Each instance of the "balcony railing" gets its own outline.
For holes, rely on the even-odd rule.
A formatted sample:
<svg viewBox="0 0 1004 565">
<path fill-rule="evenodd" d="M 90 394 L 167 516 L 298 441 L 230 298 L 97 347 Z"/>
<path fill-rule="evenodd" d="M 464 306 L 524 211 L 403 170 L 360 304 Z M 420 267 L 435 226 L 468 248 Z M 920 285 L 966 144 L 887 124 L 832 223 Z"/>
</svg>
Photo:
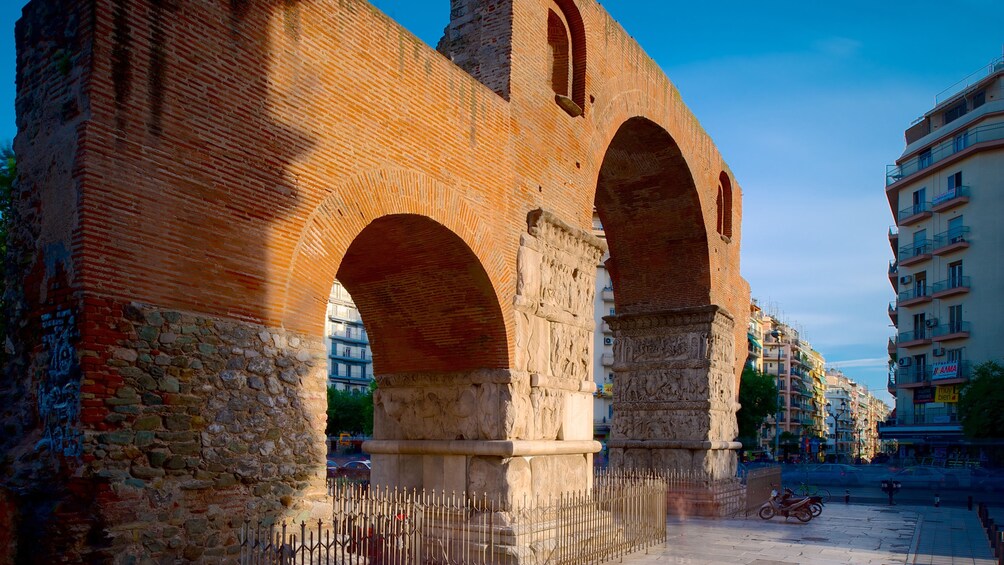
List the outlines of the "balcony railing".
<svg viewBox="0 0 1004 565">
<path fill-rule="evenodd" d="M 907 366 L 905 367 L 899 367 L 896 372 L 895 379 L 896 384 L 902 385 L 924 383 L 931 380 L 932 372 L 931 368 L 926 366 Z"/>
<path fill-rule="evenodd" d="M 904 415 L 897 418 L 897 424 L 902 425 L 940 424 L 958 424 L 958 414 L 943 409 L 941 410 L 927 410 L 925 414 L 918 415 L 916 414 Z"/>
<path fill-rule="evenodd" d="M 970 226 L 959 226 L 938 234 L 934 237 L 934 252 L 940 249 L 951 245 L 958 244 L 967 243 L 968 236 L 970 232 Z"/>
<path fill-rule="evenodd" d="M 944 338 L 948 336 L 961 337 L 970 333 L 970 322 L 957 321 L 946 324 L 940 324 L 933 329 L 933 338 Z"/>
<path fill-rule="evenodd" d="M 936 95 L 935 100 L 936 105 L 940 104 L 972 85 L 991 75 L 1001 69 L 1004 64 L 1004 55 L 992 60 L 989 64 L 981 67 L 976 71 L 952 85 Z"/>
<path fill-rule="evenodd" d="M 918 240 L 909 245 L 901 246 L 899 249 L 899 263 L 902 264 L 913 258 L 928 255 L 933 251 L 933 240 L 929 239 L 924 239 L 922 240 Z"/>
<path fill-rule="evenodd" d="M 930 339 L 930 332 L 926 328 L 913 331 L 899 332 L 898 339 L 899 344 L 902 344 L 914 341 L 921 340 Z"/>
<path fill-rule="evenodd" d="M 988 124 L 972 128 L 932 146 L 929 151 L 925 151 L 915 157 L 909 159 L 898 165 L 887 165 L 887 186 L 896 182 L 902 178 L 913 174 L 947 158 L 977 143 L 1000 140 L 1004 138 L 1004 122 Z"/>
<path fill-rule="evenodd" d="M 950 291 L 967 291 L 971 288 L 969 276 L 957 276 L 933 284 L 931 290 L 934 295 L 943 294 L 955 294 Z"/>
<path fill-rule="evenodd" d="M 949 209 L 969 200 L 970 190 L 969 186 L 958 186 L 949 189 L 932 199 L 931 206 L 932 211 L 939 212 Z"/>
<path fill-rule="evenodd" d="M 917 215 L 931 212 L 931 202 L 921 202 L 900 210 L 898 213 L 897 218 L 900 223 L 907 219 Z"/>
<path fill-rule="evenodd" d="M 901 304 L 911 300 L 925 298 L 929 298 L 928 290 L 925 284 L 921 286 L 916 286 L 913 288 L 899 293 L 897 299 L 897 303 Z"/>
</svg>

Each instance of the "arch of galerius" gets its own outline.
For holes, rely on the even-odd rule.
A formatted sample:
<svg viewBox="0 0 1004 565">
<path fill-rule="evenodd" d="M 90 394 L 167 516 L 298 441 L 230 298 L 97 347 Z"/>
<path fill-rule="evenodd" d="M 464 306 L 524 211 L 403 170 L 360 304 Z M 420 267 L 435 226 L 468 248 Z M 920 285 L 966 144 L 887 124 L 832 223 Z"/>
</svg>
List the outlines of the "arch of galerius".
<svg viewBox="0 0 1004 565">
<path fill-rule="evenodd" d="M 325 352 L 322 332 L 327 292 L 337 277 L 355 297 L 371 337 L 376 380 L 373 482 L 382 485 L 488 493 L 505 498 L 588 488 L 592 470 L 592 308 L 596 265 L 607 249 L 589 230 L 594 206 L 606 230 L 616 300 L 615 422 L 609 445 L 614 466 L 684 469 L 723 481 L 734 474 L 735 405 L 749 291 L 738 271 L 742 192 L 714 145 L 661 70 L 596 2 L 581 0 L 451 0 L 451 19 L 437 52 L 362 0 L 73 0 L 57 3 L 34 0 L 18 23 L 18 162 L 4 303 L 9 319 L 0 407 L 4 419 L 2 512 L 17 517 L 17 545 L 57 561 L 176 557 L 213 563 L 234 546 L 227 520 L 252 513 L 306 517 L 324 500 Z M 718 198 L 723 177 L 731 197 Z"/>
</svg>

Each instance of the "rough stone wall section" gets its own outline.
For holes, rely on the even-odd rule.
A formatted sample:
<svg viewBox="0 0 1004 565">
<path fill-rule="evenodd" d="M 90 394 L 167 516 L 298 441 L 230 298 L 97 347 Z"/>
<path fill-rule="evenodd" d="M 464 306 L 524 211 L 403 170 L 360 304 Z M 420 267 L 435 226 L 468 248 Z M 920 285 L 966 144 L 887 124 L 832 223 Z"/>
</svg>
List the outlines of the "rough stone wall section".
<svg viewBox="0 0 1004 565">
<path fill-rule="evenodd" d="M 480 82 L 508 101 L 510 95 L 510 69 L 512 54 L 512 2 L 503 0 L 482 1 L 476 0 L 451 0 L 451 20 L 437 46 L 437 50 Z"/>
<path fill-rule="evenodd" d="M 107 513 L 130 516 L 108 530 L 113 553 L 146 556 L 180 555 L 187 560 L 203 558 L 210 562 L 222 556 L 236 541 L 228 521 L 268 513 L 310 513 L 309 502 L 324 500 L 324 477 L 326 393 L 323 343 L 287 332 L 256 325 L 131 304 L 88 302 L 88 344 L 114 343 L 81 351 L 89 367 L 84 379 L 84 421 L 92 426 L 83 439 L 83 472 L 104 478 L 111 490 L 101 501 Z"/>
</svg>

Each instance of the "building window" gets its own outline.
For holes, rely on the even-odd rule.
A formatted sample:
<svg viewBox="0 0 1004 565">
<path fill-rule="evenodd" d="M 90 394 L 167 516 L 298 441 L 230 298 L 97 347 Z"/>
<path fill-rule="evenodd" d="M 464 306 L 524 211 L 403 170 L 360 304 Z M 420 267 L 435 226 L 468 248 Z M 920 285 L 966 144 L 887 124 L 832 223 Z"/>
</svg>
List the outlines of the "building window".
<svg viewBox="0 0 1004 565">
<path fill-rule="evenodd" d="M 928 252 L 926 240 L 926 229 L 921 229 L 913 233 L 913 257 Z"/>
<path fill-rule="evenodd" d="M 959 118 L 966 114 L 966 109 L 967 109 L 965 100 L 962 100 L 955 106 L 948 110 L 944 114 L 944 123 L 946 124 Z"/>
<path fill-rule="evenodd" d="M 924 313 L 920 313 L 913 316 L 913 327 L 914 339 L 923 339 L 926 334 L 925 331 L 925 320 L 926 316 Z"/>
<path fill-rule="evenodd" d="M 962 172 L 958 171 L 948 177 L 948 189 L 951 190 L 962 186 Z"/>
<path fill-rule="evenodd" d="M 961 260 L 948 264 L 948 288 L 956 288 L 962 285 L 963 275 L 963 264 Z"/>
<path fill-rule="evenodd" d="M 731 182 L 727 173 L 723 171 L 720 175 L 719 181 L 717 203 L 717 230 L 720 235 L 728 238 L 732 238 L 732 191 Z"/>
<path fill-rule="evenodd" d="M 972 102 L 972 106 L 974 110 L 979 107 L 985 104 L 986 98 L 986 94 L 985 90 L 982 90 L 973 95 Z"/>
<path fill-rule="evenodd" d="M 953 140 L 953 152 L 957 152 L 961 151 L 967 147 L 969 143 L 968 140 L 968 132 L 964 132 L 960 134 L 955 136 Z"/>
<path fill-rule="evenodd" d="M 932 164 L 932 156 L 931 149 L 925 149 L 918 157 L 918 169 L 924 169 Z"/>
<path fill-rule="evenodd" d="M 927 295 L 926 272 L 925 270 L 914 275 L 914 297 L 922 297 Z"/>
<path fill-rule="evenodd" d="M 548 12 L 547 33 L 551 86 L 558 104 L 572 116 L 583 115 L 585 104 L 585 70 L 586 58 L 585 31 L 581 16 L 573 0 L 554 0 Z"/>
<path fill-rule="evenodd" d="M 962 348 L 954 348 L 952 349 L 948 349 L 946 353 L 948 362 L 962 362 Z"/>
<path fill-rule="evenodd" d="M 917 214 L 926 211 L 926 187 L 917 190 L 912 193 L 912 213 Z"/>
<path fill-rule="evenodd" d="M 965 228 L 963 224 L 963 217 L 962 215 L 952 218 L 948 222 L 948 234 L 950 243 L 957 243 L 965 240 Z"/>
<path fill-rule="evenodd" d="M 949 315 L 949 332 L 952 333 L 962 331 L 962 304 L 948 307 Z"/>
</svg>

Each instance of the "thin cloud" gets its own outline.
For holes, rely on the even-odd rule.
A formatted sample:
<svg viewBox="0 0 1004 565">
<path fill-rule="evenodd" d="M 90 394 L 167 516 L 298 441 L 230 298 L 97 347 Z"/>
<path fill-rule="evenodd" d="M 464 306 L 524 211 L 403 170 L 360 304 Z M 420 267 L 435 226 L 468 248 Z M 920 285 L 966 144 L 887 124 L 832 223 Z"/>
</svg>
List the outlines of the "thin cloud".
<svg viewBox="0 0 1004 565">
<path fill-rule="evenodd" d="M 883 358 L 873 358 L 855 359 L 839 361 L 828 361 L 827 365 L 835 369 L 854 368 L 863 368 L 880 367 L 884 368 L 888 367 L 889 357 Z"/>
</svg>

